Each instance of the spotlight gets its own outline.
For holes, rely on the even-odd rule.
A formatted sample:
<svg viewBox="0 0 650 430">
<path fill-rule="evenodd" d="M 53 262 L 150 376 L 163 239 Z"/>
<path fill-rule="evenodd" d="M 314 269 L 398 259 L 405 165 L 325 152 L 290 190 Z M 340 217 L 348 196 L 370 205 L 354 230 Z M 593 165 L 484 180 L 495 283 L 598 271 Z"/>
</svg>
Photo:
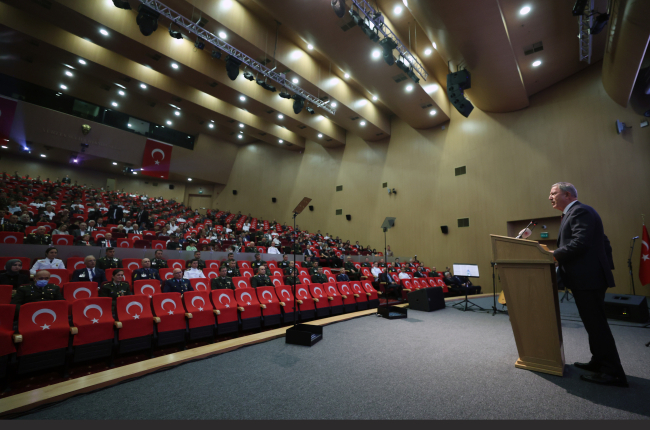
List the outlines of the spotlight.
<svg viewBox="0 0 650 430">
<path fill-rule="evenodd" d="M 310 107 L 306 107 L 307 112 L 308 112 L 313 115 L 314 113 L 315 115 L 315 113 L 314 109 Z"/>
<path fill-rule="evenodd" d="M 372 27 L 368 24 L 372 22 L 364 20 L 363 24 L 359 26 L 365 34 L 374 42 L 380 41 L 379 40 L 379 36 L 377 31 L 376 28 Z"/>
<path fill-rule="evenodd" d="M 245 71 L 243 75 L 245 79 L 246 79 L 250 81 L 256 80 L 253 74 L 249 71 Z"/>
<path fill-rule="evenodd" d="M 239 66 L 241 65 L 241 61 L 230 55 L 229 55 L 227 59 L 226 60 L 226 67 L 227 73 L 229 78 L 234 81 L 238 77 L 239 73 Z"/>
<path fill-rule="evenodd" d="M 275 92 L 276 90 L 275 86 L 273 86 L 267 83 L 265 80 L 258 79 L 257 78 L 256 83 L 265 89 L 272 92 Z"/>
<path fill-rule="evenodd" d="M 284 90 L 282 90 L 279 94 L 279 96 L 286 99 L 290 99 L 292 98 L 290 94 Z"/>
<path fill-rule="evenodd" d="M 579 16 L 584 14 L 586 6 L 587 6 L 588 2 L 588 0 L 577 0 L 574 5 L 573 7 L 572 14 L 574 16 Z"/>
<path fill-rule="evenodd" d="M 158 25 L 158 18 L 160 14 L 154 10 L 142 4 L 141 3 L 138 10 L 139 12 L 136 19 L 136 22 L 140 29 L 141 33 L 145 36 L 149 36 L 157 29 Z"/>
<path fill-rule="evenodd" d="M 131 7 L 128 1 L 124 0 L 113 0 L 114 5 L 118 8 L 127 10 L 131 10 Z"/>
<path fill-rule="evenodd" d="M 364 19 L 360 16 L 358 12 L 352 9 L 350 9 L 349 13 L 357 26 L 362 27 L 360 26 L 364 25 Z"/>
<path fill-rule="evenodd" d="M 395 41 L 390 38 L 386 37 L 387 38 L 382 39 L 379 43 L 383 50 L 383 56 L 385 61 L 389 66 L 394 64 L 395 60 L 393 56 L 393 51 L 397 46 Z"/>
<path fill-rule="evenodd" d="M 297 94 L 295 94 L 291 97 L 294 99 L 293 108 L 295 114 L 299 114 L 301 111 L 303 107 L 305 102 L 305 98 Z"/>
<path fill-rule="evenodd" d="M 182 39 L 183 37 L 181 32 L 176 30 L 173 30 L 170 22 L 169 32 L 170 36 L 176 39 Z"/>
<path fill-rule="evenodd" d="M 341 18 L 345 15 L 346 5 L 344 0 L 331 0 L 331 5 L 333 9 L 335 14 L 340 18 Z"/>
<path fill-rule="evenodd" d="M 195 42 L 195 47 L 200 50 L 203 50 L 205 46 L 205 44 L 203 40 L 200 38 L 198 36 Z"/>
<path fill-rule="evenodd" d="M 601 14 L 595 19 L 595 23 L 594 24 L 590 29 L 590 34 L 593 35 L 600 33 L 604 28 L 607 25 L 610 15 L 605 13 L 606 14 Z"/>
<path fill-rule="evenodd" d="M 211 55 L 213 59 L 220 59 L 222 55 L 221 51 L 214 49 L 216 50 L 213 50 Z"/>
</svg>

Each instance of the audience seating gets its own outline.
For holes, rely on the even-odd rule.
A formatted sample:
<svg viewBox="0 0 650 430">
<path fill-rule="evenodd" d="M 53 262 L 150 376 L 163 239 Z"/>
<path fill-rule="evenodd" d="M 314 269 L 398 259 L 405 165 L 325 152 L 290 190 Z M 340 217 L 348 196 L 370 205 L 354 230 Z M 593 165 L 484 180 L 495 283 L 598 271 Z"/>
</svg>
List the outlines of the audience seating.
<svg viewBox="0 0 650 430">
<path fill-rule="evenodd" d="M 328 297 L 330 308 L 332 315 L 337 315 L 343 313 L 343 299 L 336 286 L 336 282 L 332 282 L 323 284 L 323 288 L 325 291 L 325 293 Z"/>
<path fill-rule="evenodd" d="M 354 312 L 357 310 L 357 303 L 350 287 L 349 282 L 337 282 L 336 285 L 340 293 L 343 300 L 343 309 L 345 313 Z"/>
<path fill-rule="evenodd" d="M 152 240 L 151 243 L 151 247 L 154 249 L 160 249 L 165 250 L 166 248 L 166 241 L 164 240 Z"/>
<path fill-rule="evenodd" d="M 186 318 L 191 318 L 191 314 L 186 314 L 181 299 L 181 293 L 159 293 L 153 295 L 152 302 L 152 307 L 155 314 L 154 320 L 156 324 L 154 333 L 154 337 L 157 337 L 157 347 L 173 344 L 182 343 L 185 350 L 187 329 Z"/>
<path fill-rule="evenodd" d="M 67 282 L 62 287 L 64 298 L 68 304 L 68 314 L 72 315 L 72 307 L 73 303 L 81 299 L 94 298 L 98 297 L 98 290 L 96 282 Z"/>
<path fill-rule="evenodd" d="M 133 258 L 126 258 L 122 260 L 122 261 L 124 269 L 128 269 L 132 272 L 138 269 L 142 268 L 141 259 Z"/>
<path fill-rule="evenodd" d="M 57 285 L 60 287 L 69 282 L 70 272 L 66 269 L 48 269 L 50 276 L 49 282 Z"/>
<path fill-rule="evenodd" d="M 217 322 L 217 335 L 225 334 L 235 332 L 237 332 L 239 325 L 237 303 L 235 299 L 233 291 L 228 289 L 217 289 L 210 292 L 211 303 L 213 304 Z"/>
<path fill-rule="evenodd" d="M 298 276 L 298 278 L 301 284 L 305 284 L 307 285 L 312 283 L 311 278 L 311 276 L 307 274 L 302 274 Z"/>
<path fill-rule="evenodd" d="M 263 287 L 259 287 L 255 290 L 259 302 L 263 304 L 262 311 L 263 323 L 265 327 L 281 324 L 281 309 L 278 298 L 277 298 L 274 287 L 265 286 Z"/>
<path fill-rule="evenodd" d="M 118 320 L 115 325 L 118 329 L 119 349 L 119 353 L 125 353 L 147 349 L 152 350 L 152 337 L 154 332 L 153 319 L 150 304 L 150 298 L 145 295 L 134 295 L 132 296 L 124 296 L 116 298 L 117 317 Z"/>
<path fill-rule="evenodd" d="M 10 360 L 16 352 L 13 335 L 14 336 L 13 322 L 15 314 L 16 305 L 0 303 L 0 380 L 5 379 L 7 375 L 7 370 Z"/>
<path fill-rule="evenodd" d="M 211 281 L 210 279 L 198 278 L 189 279 L 192 286 L 195 291 L 202 291 L 209 292 L 211 289 Z"/>
<path fill-rule="evenodd" d="M 169 268 L 165 268 L 167 269 L 159 269 L 159 275 L 161 279 L 163 282 L 168 279 L 172 279 L 173 277 L 173 269 Z"/>
<path fill-rule="evenodd" d="M 249 277 L 245 277 L 241 276 L 243 277 L 233 277 L 232 280 L 234 285 L 236 289 L 245 288 L 252 288 Z"/>
<path fill-rule="evenodd" d="M 261 307 L 256 295 L 255 289 L 249 287 L 245 288 L 241 288 L 237 287 L 234 291 L 240 315 L 243 331 L 251 329 L 259 328 L 261 324 Z M 242 278 L 234 278 L 238 280 Z"/>
<path fill-rule="evenodd" d="M 147 296 L 150 298 L 152 298 L 154 294 L 157 294 L 161 293 L 161 283 L 154 279 L 148 280 L 137 280 L 133 282 L 133 295 L 140 295 Z"/>
<path fill-rule="evenodd" d="M 74 243 L 74 237 L 71 235 L 62 234 L 52 235 L 52 244 L 55 245 L 73 245 Z"/>
<path fill-rule="evenodd" d="M 173 269 L 178 268 L 184 271 L 186 268 L 186 264 L 185 260 L 179 259 L 169 259 L 168 258 L 167 263 L 169 269 Z"/>
<path fill-rule="evenodd" d="M 275 287 L 276 294 L 282 307 L 283 321 L 285 323 L 294 322 L 294 297 L 291 291 L 291 287 L 286 285 L 283 285 Z"/>
<path fill-rule="evenodd" d="M 272 277 L 276 277 L 283 278 L 284 274 L 282 270 L 278 268 L 272 268 L 274 269 L 270 269 L 270 274 Z"/>
<path fill-rule="evenodd" d="M 0 285 L 0 305 L 6 304 L 10 304 L 12 296 L 13 286 L 11 285 Z"/>
<path fill-rule="evenodd" d="M 305 321 L 313 319 L 316 315 L 315 306 L 315 301 L 308 291 L 309 285 L 296 285 L 296 296 L 300 318 L 301 321 Z"/>
<path fill-rule="evenodd" d="M 65 263 L 66 268 L 69 272 L 71 276 L 74 271 L 85 267 L 84 260 L 85 257 L 68 257 Z"/>
<path fill-rule="evenodd" d="M 243 269 L 239 271 L 242 277 L 250 278 L 254 276 L 253 269 Z"/>
<path fill-rule="evenodd" d="M 217 327 L 215 317 L 213 304 L 211 304 L 209 291 L 191 291 L 183 294 L 183 302 L 186 312 L 193 316 L 188 320 L 189 334 L 189 339 L 192 340 L 210 337 L 211 339 L 214 335 Z"/>
<path fill-rule="evenodd" d="M 311 294 L 313 298 L 319 301 L 314 300 L 315 304 L 316 317 L 320 318 L 322 317 L 326 317 L 330 315 L 330 309 L 329 300 L 325 292 L 325 290 L 322 284 L 312 283 L 308 287 Z"/>
<path fill-rule="evenodd" d="M 219 270 L 215 268 L 205 268 L 202 270 L 206 278 L 210 279 L 219 277 Z"/>
<path fill-rule="evenodd" d="M 108 282 L 111 282 L 112 280 L 113 273 L 118 270 L 123 270 L 124 274 L 124 281 L 128 283 L 131 287 L 133 283 L 132 278 L 132 271 L 128 269 L 123 269 L 115 268 L 113 269 L 106 269 L 105 271 L 105 275 Z"/>
<path fill-rule="evenodd" d="M 378 292 L 373 286 L 371 282 L 367 280 L 362 280 L 361 284 L 366 293 L 369 308 L 377 308 L 379 304 Z"/>
<path fill-rule="evenodd" d="M 357 308 L 359 311 L 368 309 L 368 299 L 365 292 L 362 287 L 360 281 L 354 281 L 349 283 L 353 295 L 356 300 L 357 304 Z"/>
<path fill-rule="evenodd" d="M 112 314 L 112 298 L 105 298 L 93 297 L 89 298 L 76 300 L 72 305 L 72 320 L 73 326 L 77 329 L 77 333 L 73 337 L 73 348 L 72 361 L 76 363 L 101 358 L 107 358 L 112 359 L 114 336 L 114 320 Z"/>
<path fill-rule="evenodd" d="M 207 269 L 213 269 L 218 271 L 220 267 L 220 263 L 219 260 L 205 260 L 206 268 Z"/>
</svg>

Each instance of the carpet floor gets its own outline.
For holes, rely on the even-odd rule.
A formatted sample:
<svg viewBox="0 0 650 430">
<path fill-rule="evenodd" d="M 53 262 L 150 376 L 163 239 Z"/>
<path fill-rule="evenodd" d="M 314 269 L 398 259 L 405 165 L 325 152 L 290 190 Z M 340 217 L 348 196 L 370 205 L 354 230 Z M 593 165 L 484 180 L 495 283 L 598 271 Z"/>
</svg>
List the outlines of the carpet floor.
<svg viewBox="0 0 650 430">
<path fill-rule="evenodd" d="M 284 339 L 277 339 L 149 375 L 92 393 L 78 396 L 21 417 L 25 419 L 590 419 L 650 419 L 650 349 L 644 345 L 650 340 L 650 330 L 610 321 L 630 388 L 605 387 L 581 381 L 578 376 L 584 372 L 571 365 L 574 361 L 589 361 L 587 334 L 579 321 L 563 318 L 562 327 L 567 366 L 563 378 L 514 368 L 514 363 L 518 357 L 508 315 L 483 312 L 462 312 L 447 305 L 446 309 L 430 313 L 410 311 L 408 319 L 388 320 L 373 315 L 325 326 L 323 340 L 310 348 L 286 344 Z M 489 309 L 492 299 L 475 299 L 476 303 Z M 571 316 L 571 303 L 562 305 L 562 314 Z"/>
</svg>

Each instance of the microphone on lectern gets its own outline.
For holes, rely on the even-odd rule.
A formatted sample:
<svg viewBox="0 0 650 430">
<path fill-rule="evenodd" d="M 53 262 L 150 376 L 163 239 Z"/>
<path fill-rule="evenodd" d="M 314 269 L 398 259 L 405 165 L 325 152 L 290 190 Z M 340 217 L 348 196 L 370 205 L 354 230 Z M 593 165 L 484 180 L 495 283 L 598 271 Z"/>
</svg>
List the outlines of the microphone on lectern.
<svg viewBox="0 0 650 430">
<path fill-rule="evenodd" d="M 531 221 L 526 227 L 526 228 L 521 231 L 516 237 L 516 239 L 520 239 L 524 235 L 527 230 L 532 234 L 532 231 L 537 224 L 536 222 L 531 220 Z M 532 225 L 532 227 L 529 231 L 529 229 Z"/>
</svg>

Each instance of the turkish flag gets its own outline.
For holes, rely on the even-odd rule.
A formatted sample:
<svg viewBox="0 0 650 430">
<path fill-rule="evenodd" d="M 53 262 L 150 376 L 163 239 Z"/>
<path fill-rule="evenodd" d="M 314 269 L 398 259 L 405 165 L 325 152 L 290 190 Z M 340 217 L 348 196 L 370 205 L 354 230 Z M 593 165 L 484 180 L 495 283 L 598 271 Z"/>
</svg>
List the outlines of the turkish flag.
<svg viewBox="0 0 650 430">
<path fill-rule="evenodd" d="M 641 256 L 640 261 L 639 276 L 642 285 L 650 284 L 650 238 L 647 229 L 645 225 L 643 225 L 642 241 Z"/>
<path fill-rule="evenodd" d="M 142 167 L 141 174 L 157 178 L 168 179 L 171 158 L 173 146 L 168 144 L 153 140 L 147 139 L 143 155 Z"/>
</svg>

